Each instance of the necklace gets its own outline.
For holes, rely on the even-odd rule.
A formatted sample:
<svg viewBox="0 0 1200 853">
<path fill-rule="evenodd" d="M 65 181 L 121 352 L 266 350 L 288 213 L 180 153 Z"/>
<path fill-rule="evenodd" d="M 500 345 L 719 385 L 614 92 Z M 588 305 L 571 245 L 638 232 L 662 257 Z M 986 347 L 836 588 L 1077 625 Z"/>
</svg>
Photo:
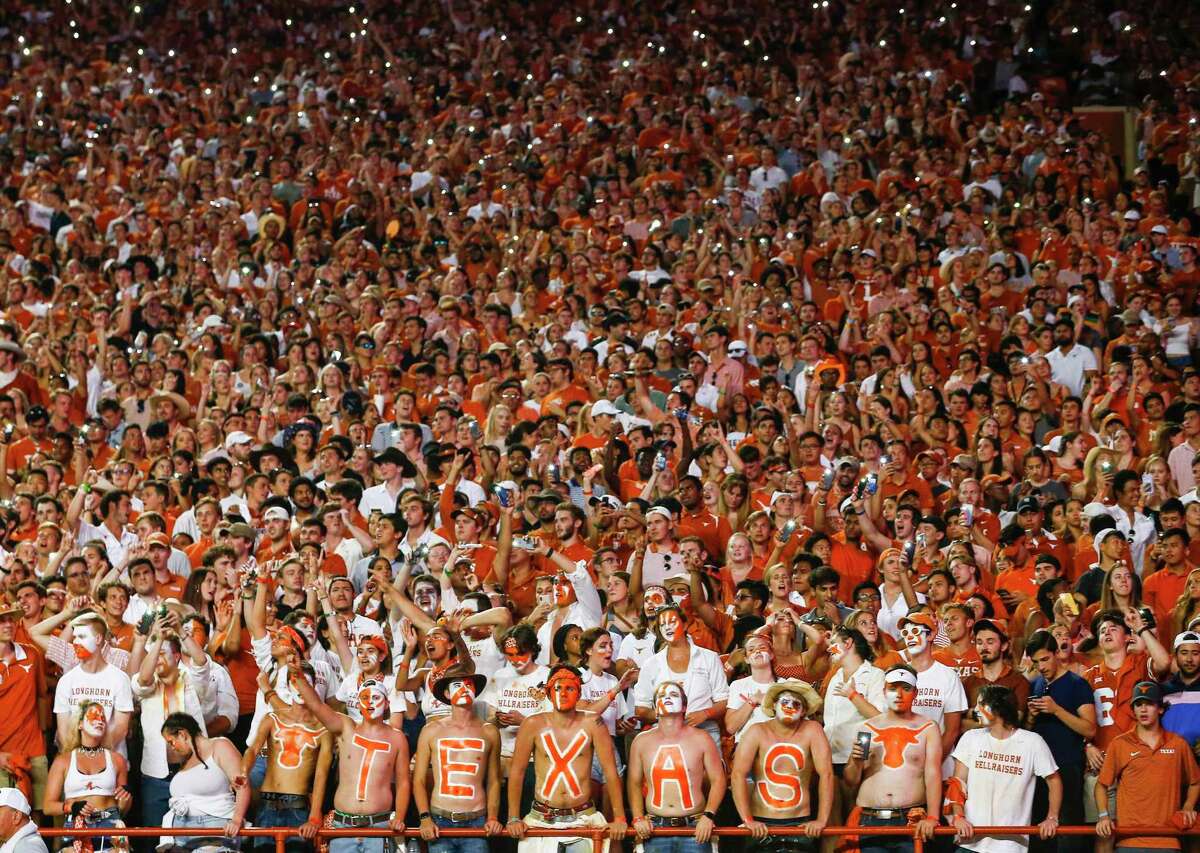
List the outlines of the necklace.
<svg viewBox="0 0 1200 853">
<path fill-rule="evenodd" d="M 93 747 L 89 747 L 81 745 L 76 748 L 80 754 L 87 756 L 95 756 L 100 754 L 103 752 L 104 748 L 98 745 Z"/>
</svg>

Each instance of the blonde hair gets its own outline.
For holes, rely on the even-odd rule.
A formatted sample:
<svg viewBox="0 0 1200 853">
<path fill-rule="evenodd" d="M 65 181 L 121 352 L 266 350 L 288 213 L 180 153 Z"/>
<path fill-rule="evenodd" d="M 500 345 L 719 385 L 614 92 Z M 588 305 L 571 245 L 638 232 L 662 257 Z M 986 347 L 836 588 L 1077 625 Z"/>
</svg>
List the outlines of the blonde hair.
<svg viewBox="0 0 1200 853">
<path fill-rule="evenodd" d="M 77 708 L 72 718 L 72 725 L 65 737 L 63 743 L 63 752 L 67 754 L 81 745 L 81 729 L 84 718 L 88 710 L 94 706 L 103 708 L 102 703 L 91 701 L 84 701 Z"/>
</svg>

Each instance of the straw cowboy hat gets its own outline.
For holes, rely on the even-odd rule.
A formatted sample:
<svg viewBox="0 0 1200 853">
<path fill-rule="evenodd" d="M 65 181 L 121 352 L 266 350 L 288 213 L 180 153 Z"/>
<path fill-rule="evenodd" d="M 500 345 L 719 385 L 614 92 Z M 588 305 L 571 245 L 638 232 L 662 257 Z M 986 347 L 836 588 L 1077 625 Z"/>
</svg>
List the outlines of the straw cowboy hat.
<svg viewBox="0 0 1200 853">
<path fill-rule="evenodd" d="M 163 391 L 157 391 L 150 397 L 149 401 L 151 408 L 156 408 L 160 402 L 168 400 L 174 403 L 181 421 L 187 421 L 191 416 L 191 407 L 188 401 L 181 395 L 175 392 Z"/>
<path fill-rule="evenodd" d="M 762 710 L 764 715 L 769 718 L 775 718 L 775 704 L 779 696 L 785 692 L 791 692 L 801 697 L 806 707 L 806 716 L 810 717 L 820 711 L 823 704 L 822 698 L 813 687 L 806 682 L 799 680 L 789 680 L 772 684 L 768 689 L 762 703 Z"/>
</svg>

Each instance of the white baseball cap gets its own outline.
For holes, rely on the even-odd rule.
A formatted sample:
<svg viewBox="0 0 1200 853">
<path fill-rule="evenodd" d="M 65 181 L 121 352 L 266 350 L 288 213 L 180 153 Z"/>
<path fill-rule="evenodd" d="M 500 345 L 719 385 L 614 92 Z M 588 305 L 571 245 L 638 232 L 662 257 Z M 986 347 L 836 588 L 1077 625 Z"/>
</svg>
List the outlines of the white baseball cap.
<svg viewBox="0 0 1200 853">
<path fill-rule="evenodd" d="M 263 515 L 263 521 L 269 521 L 274 519 L 289 520 L 292 518 L 287 510 L 279 506 L 271 506 Z"/>
<path fill-rule="evenodd" d="M 591 414 L 594 417 L 606 415 L 615 417 L 621 413 L 611 402 L 605 399 L 601 399 L 592 405 Z"/>
<path fill-rule="evenodd" d="M 915 688 L 917 687 L 917 679 L 912 673 L 904 669 L 897 669 L 886 672 L 885 679 L 885 684 L 893 684 L 900 683 L 907 684 Z"/>
<path fill-rule="evenodd" d="M 0 807 L 7 807 L 12 808 L 28 817 L 31 811 L 30 805 L 24 794 L 18 788 L 0 788 Z"/>
<path fill-rule="evenodd" d="M 227 450 L 241 444 L 248 444 L 253 442 L 253 438 L 248 433 L 241 431 L 233 431 L 227 435 L 224 445 Z"/>
</svg>

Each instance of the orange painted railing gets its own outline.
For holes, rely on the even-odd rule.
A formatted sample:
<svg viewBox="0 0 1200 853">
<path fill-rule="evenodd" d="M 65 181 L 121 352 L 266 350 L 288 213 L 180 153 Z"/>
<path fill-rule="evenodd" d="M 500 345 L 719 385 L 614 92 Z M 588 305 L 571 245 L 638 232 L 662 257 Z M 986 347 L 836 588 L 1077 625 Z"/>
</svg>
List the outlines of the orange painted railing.
<svg viewBox="0 0 1200 853">
<path fill-rule="evenodd" d="M 129 828 L 41 829 L 42 837 L 157 837 L 161 836 L 224 837 L 224 831 L 216 828 Z M 913 828 L 904 826 L 860 827 L 826 827 L 821 836 L 914 836 L 914 853 L 924 853 L 924 840 L 913 835 Z M 602 843 L 609 835 L 605 827 L 582 827 L 571 829 L 528 828 L 526 837 L 591 838 L 595 853 L 601 853 Z M 1170 827 L 1117 826 L 1114 830 L 1114 837 L 1165 837 L 1200 836 L 1200 827 L 1182 832 Z M 263 838 L 274 838 L 276 853 L 284 853 L 287 839 L 298 837 L 295 827 L 278 828 L 248 827 L 242 830 L 239 837 Z M 321 829 L 317 831 L 320 838 L 365 837 L 399 837 L 399 833 L 383 828 Z M 976 826 L 973 836 L 1037 835 L 1037 826 L 1004 826 L 998 827 Z M 481 828 L 452 829 L 443 827 L 438 833 L 444 838 L 469 837 L 487 837 Z M 1091 826 L 1062 826 L 1057 829 L 1057 836 L 1095 836 L 1095 828 Z M 801 836 L 806 833 L 802 827 L 771 826 L 771 836 Z M 682 828 L 655 828 L 653 836 L 692 836 L 695 829 Z M 717 837 L 750 835 L 745 827 L 718 827 L 712 832 Z M 956 831 L 951 827 L 940 826 L 934 831 L 937 836 L 954 836 Z M 421 833 L 415 828 L 405 828 L 404 837 L 419 838 Z M 632 827 L 627 834 L 633 837 Z"/>
</svg>

